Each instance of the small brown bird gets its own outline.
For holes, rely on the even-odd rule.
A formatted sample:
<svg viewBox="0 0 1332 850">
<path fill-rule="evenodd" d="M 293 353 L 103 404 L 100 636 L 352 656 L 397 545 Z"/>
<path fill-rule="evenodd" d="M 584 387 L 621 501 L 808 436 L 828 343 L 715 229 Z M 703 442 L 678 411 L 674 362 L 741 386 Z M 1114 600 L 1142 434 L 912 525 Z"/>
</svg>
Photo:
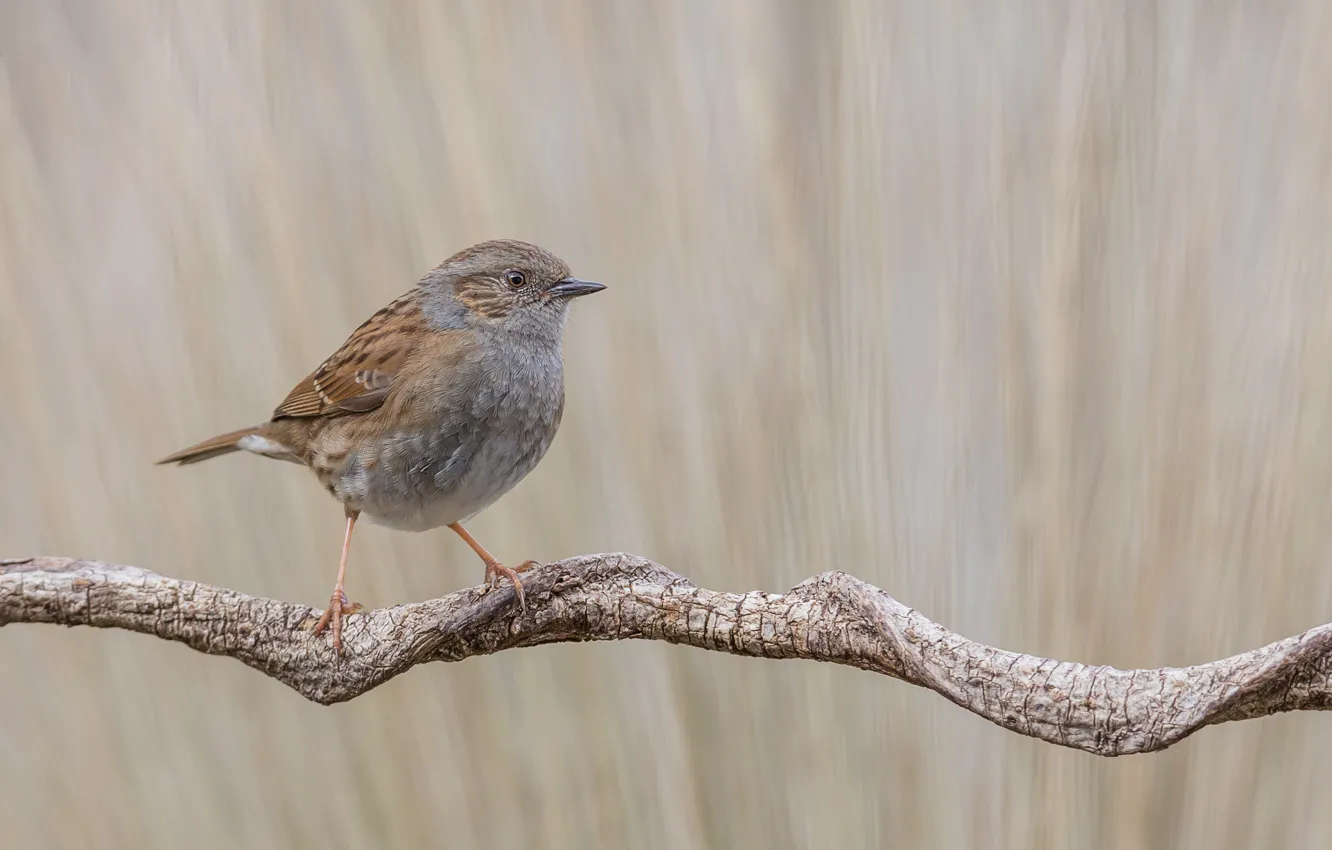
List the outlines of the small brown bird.
<svg viewBox="0 0 1332 850">
<path fill-rule="evenodd" d="M 335 653 L 341 650 L 342 618 L 363 609 L 349 603 L 343 587 L 352 532 L 359 515 L 395 529 L 422 531 L 448 525 L 484 560 L 486 587 L 496 587 L 502 575 L 513 583 L 520 606 L 526 605 L 519 573 L 535 564 L 529 561 L 515 570 L 503 565 L 461 526 L 520 482 L 544 456 L 560 424 L 564 404 L 562 338 L 570 300 L 605 289 L 602 284 L 576 279 L 563 261 L 537 246 L 511 240 L 480 243 L 453 256 L 425 275 L 415 288 L 375 313 L 288 395 L 266 423 L 221 435 L 166 457 L 157 463 L 189 464 L 239 450 L 306 465 L 345 509 L 346 527 L 337 579 L 328 608 L 313 629 L 317 635 L 330 625 Z"/>
</svg>

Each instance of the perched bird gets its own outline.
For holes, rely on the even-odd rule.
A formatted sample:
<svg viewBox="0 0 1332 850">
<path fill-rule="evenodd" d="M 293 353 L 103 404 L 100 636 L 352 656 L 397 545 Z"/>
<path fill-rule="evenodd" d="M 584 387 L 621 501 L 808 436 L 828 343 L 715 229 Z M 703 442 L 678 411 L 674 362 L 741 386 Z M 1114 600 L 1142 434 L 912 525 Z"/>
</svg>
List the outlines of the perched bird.
<svg viewBox="0 0 1332 850">
<path fill-rule="evenodd" d="M 457 253 L 426 274 L 414 288 L 372 315 L 320 366 L 294 388 L 266 423 L 217 436 L 164 458 L 158 464 L 189 464 L 239 450 L 309 466 L 325 488 L 345 506 L 346 526 L 340 564 L 330 603 L 313 630 L 318 635 L 330 626 L 334 652 L 341 652 L 342 618 L 363 609 L 348 602 L 344 582 L 353 527 L 361 515 L 387 527 L 418 532 L 448 525 L 484 562 L 487 589 L 497 586 L 502 576 L 512 581 L 520 607 L 526 607 L 519 572 L 535 564 L 529 561 L 515 570 L 500 563 L 462 525 L 512 488 L 532 470 L 547 451 L 560 423 L 564 406 L 562 336 L 571 300 L 606 288 L 571 276 L 564 261 L 538 247 L 517 240 L 484 242 Z"/>
</svg>

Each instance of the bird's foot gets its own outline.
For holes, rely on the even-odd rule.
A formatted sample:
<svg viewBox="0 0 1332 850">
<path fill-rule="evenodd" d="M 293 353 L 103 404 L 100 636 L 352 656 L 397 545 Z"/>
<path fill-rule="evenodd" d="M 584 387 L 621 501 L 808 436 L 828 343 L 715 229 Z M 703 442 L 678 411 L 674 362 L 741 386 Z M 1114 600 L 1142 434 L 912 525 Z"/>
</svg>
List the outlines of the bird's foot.
<svg viewBox="0 0 1332 850">
<path fill-rule="evenodd" d="M 539 565 L 536 561 L 526 561 L 516 569 L 509 568 L 496 560 L 486 560 L 486 565 L 484 585 L 485 591 L 498 587 L 502 578 L 506 578 L 513 584 L 519 604 L 520 610 L 525 613 L 525 592 L 518 574 Z"/>
<path fill-rule="evenodd" d="M 342 617 L 362 612 L 366 609 L 359 603 L 350 603 L 342 588 L 338 587 L 334 591 L 330 599 L 330 604 L 313 628 L 312 633 L 317 636 L 327 628 L 331 626 L 331 636 L 335 655 L 341 655 L 341 647 Z"/>
</svg>

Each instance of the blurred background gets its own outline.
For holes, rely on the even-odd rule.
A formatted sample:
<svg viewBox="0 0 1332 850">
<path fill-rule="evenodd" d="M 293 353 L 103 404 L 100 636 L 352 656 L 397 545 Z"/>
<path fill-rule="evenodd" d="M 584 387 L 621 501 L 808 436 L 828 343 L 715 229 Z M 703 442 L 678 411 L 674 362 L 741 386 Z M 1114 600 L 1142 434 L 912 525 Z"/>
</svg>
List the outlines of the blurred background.
<svg viewBox="0 0 1332 850">
<path fill-rule="evenodd" d="M 267 3 L 8 0 L 0 5 L 0 554 L 89 556 L 320 607 L 335 576 L 343 513 L 305 471 L 243 455 L 184 469 L 153 467 L 154 459 L 206 436 L 258 421 L 364 318 L 453 251 L 494 236 L 534 240 L 611 289 L 575 306 L 566 343 L 568 404 L 561 433 L 543 465 L 470 528 L 506 562 L 622 549 L 654 558 L 710 588 L 783 590 L 824 569 L 847 569 L 965 635 L 1012 650 L 1123 667 L 1204 663 L 1332 620 L 1332 239 L 1332 4 L 1305 2 L 1094 3 L 516 2 Z M 910 685 L 833 665 L 741 659 L 660 644 L 562 645 L 419 669 L 351 703 L 323 709 L 243 666 L 144 636 L 23 625 L 0 632 L 0 830 L 5 848 L 547 847 L 1312 848 L 1332 845 L 1332 720 L 1304 713 L 1208 729 L 1165 753 L 1108 761 L 1016 736 Z M 429 598 L 478 581 L 476 558 L 448 531 L 411 535 L 365 525 L 355 540 L 347 590 L 370 607 Z"/>
</svg>

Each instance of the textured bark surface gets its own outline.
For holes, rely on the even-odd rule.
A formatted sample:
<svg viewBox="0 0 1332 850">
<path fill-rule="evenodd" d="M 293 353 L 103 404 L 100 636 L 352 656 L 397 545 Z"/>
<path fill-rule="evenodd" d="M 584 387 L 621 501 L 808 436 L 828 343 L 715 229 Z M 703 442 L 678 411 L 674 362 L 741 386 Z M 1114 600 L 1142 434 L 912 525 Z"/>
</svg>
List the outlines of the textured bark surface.
<svg viewBox="0 0 1332 850">
<path fill-rule="evenodd" d="M 350 700 L 423 662 L 458 660 L 508 649 L 559 642 L 636 639 L 659 640 L 738 655 L 828 661 L 882 673 L 927 688 L 1005 728 L 1049 742 L 1106 756 L 1159 751 L 1207 725 L 1289 711 L 1328 709 L 1332 667 L 1332 624 L 1236 656 L 1187 668 L 1121 670 L 1008 652 L 965 639 L 896 601 L 884 591 L 840 571 L 823 572 L 785 593 L 724 593 L 703 589 L 652 561 L 623 553 L 585 556 L 543 566 L 525 577 L 529 610 L 519 615 L 509 587 L 485 594 L 474 588 L 424 602 L 374 610 L 348 619 L 343 658 L 334 658 L 327 638 L 313 638 L 307 628 L 320 613 L 306 606 L 249 596 L 233 590 L 165 577 L 136 567 L 64 558 L 41 558 L 0 562 L 0 624 L 41 623 L 119 628 L 181 642 L 201 652 L 235 658 L 324 705 Z"/>
</svg>

